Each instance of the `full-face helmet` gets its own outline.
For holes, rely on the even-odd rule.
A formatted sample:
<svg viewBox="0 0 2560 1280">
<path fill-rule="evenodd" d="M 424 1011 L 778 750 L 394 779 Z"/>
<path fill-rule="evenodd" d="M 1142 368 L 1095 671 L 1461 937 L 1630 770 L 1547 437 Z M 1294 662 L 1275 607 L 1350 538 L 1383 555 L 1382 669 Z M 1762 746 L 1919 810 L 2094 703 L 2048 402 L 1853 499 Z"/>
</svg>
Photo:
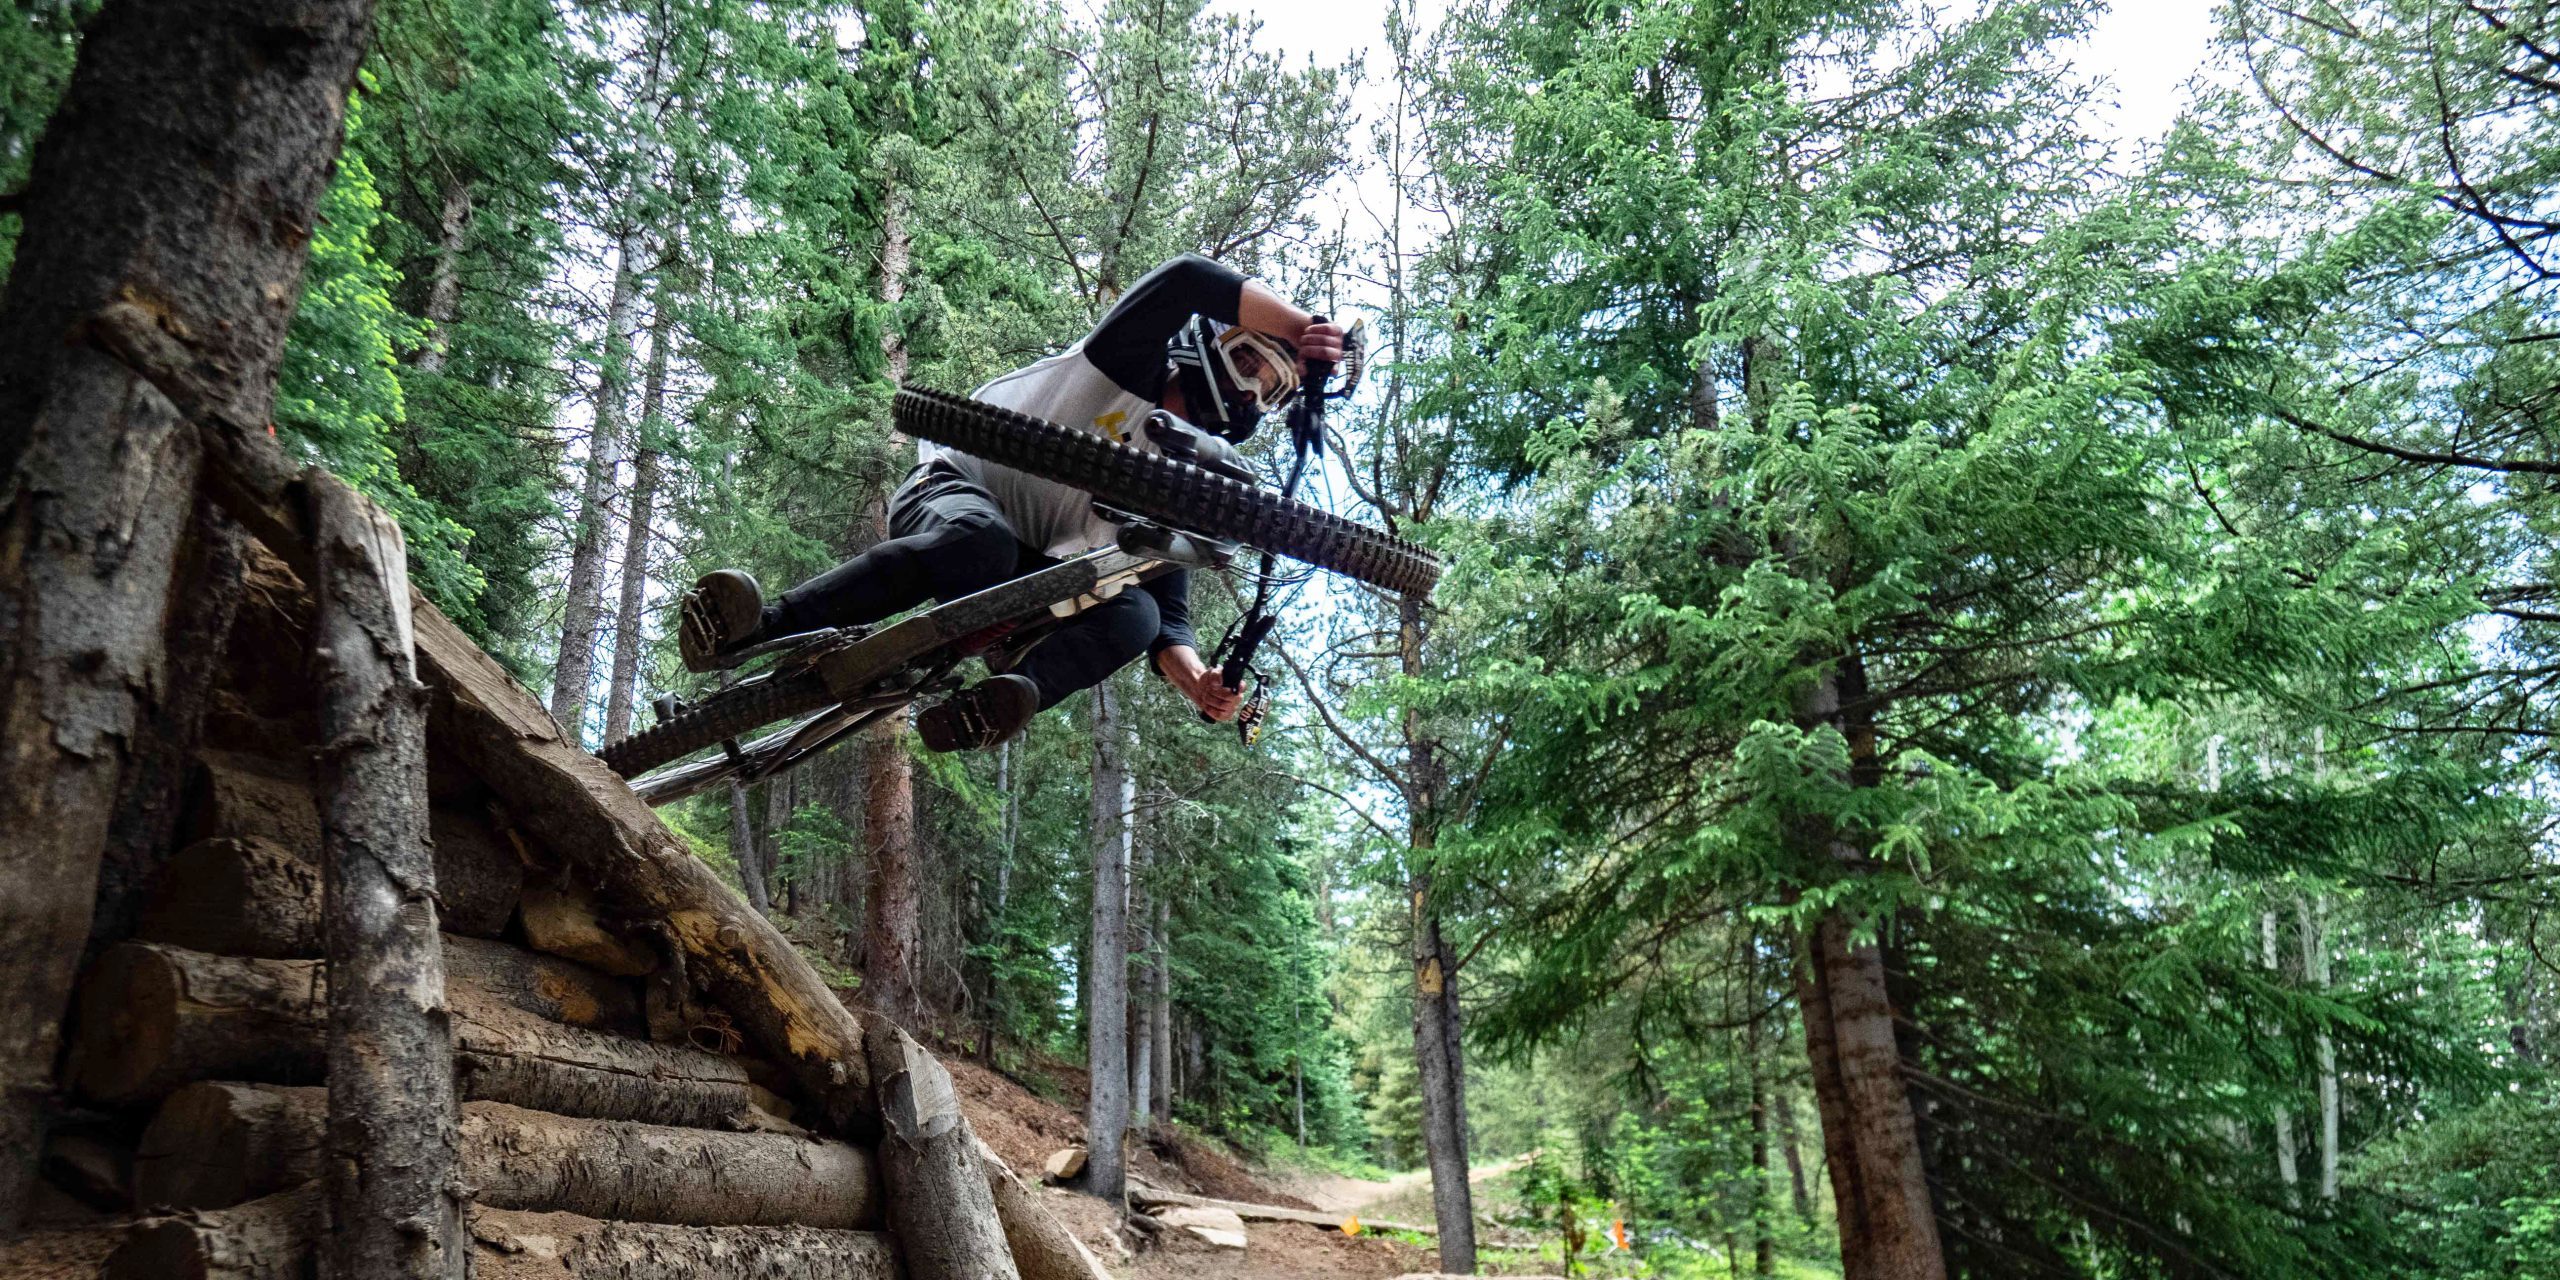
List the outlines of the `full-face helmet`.
<svg viewBox="0 0 2560 1280">
<path fill-rule="evenodd" d="M 1300 379 L 1297 353 L 1291 343 L 1243 326 L 1223 326 L 1197 315 L 1183 325 L 1168 343 L 1168 356 L 1191 416 L 1197 424 L 1237 444 L 1250 437 L 1262 414 L 1285 403 L 1298 389 Z"/>
</svg>

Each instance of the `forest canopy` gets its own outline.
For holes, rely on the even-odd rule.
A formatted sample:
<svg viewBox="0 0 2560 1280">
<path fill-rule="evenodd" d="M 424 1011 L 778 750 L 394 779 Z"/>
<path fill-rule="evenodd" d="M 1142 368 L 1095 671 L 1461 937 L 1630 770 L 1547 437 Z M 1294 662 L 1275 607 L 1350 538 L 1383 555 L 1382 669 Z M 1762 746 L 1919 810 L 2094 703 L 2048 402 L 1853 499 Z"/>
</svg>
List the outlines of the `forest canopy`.
<svg viewBox="0 0 2560 1280">
<path fill-rule="evenodd" d="M 787 774 L 672 804 L 668 820 L 841 984 L 1029 1079 L 1125 1037 L 1133 1110 L 1281 1160 L 1433 1170 L 1443 1267 L 1576 1265 L 1551 1243 L 1623 1219 L 1644 1275 L 2560 1277 L 2560 971 L 2550 754 L 2560 708 L 2560 9 L 2520 0 L 2227 0 L 2182 113 L 2155 139 L 2112 137 L 2086 61 L 2098 0 L 1468 0 L 1357 11 L 1371 54 L 1332 66 L 1283 47 L 1240 5 L 1119 0 L 382 0 L 304 268 L 271 413 L 277 437 L 399 516 L 416 584 L 596 747 L 646 725 L 652 699 L 706 687 L 676 659 L 676 594 L 713 567 L 790 584 L 874 544 L 915 454 L 888 407 L 900 383 L 963 392 L 1074 343 L 1151 267 L 1187 252 L 1219 259 L 1316 312 L 1368 320 L 1372 362 L 1307 490 L 1343 514 L 1430 546 L 1449 566 L 1430 602 L 1318 579 L 1287 593 L 1260 741 L 1209 725 L 1141 664 L 987 753 L 932 756 L 894 724 Z M 28 0 L 0 18 L 0 194 L 22 191 L 97 4 Z M 1477 1250 L 1468 1164 L 1520 1158 L 1487 1199 L 1552 1252 Z M 1205 643 L 1241 613 L 1253 583 L 1202 575 L 1192 607 Z M 1127 970 L 1092 960 L 1097 891 L 1126 898 Z M 19 270 L 15 195 L 0 204 L 0 280 Z M 1246 451 L 1276 477 L 1288 443 L 1266 430 Z"/>
</svg>

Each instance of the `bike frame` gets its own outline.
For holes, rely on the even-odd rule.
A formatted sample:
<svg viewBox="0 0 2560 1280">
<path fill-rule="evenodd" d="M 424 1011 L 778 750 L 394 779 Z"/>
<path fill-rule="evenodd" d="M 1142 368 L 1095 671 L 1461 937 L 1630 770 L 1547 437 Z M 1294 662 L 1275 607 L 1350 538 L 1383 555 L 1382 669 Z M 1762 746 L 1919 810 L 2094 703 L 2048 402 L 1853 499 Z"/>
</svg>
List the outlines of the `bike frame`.
<svg viewBox="0 0 2560 1280">
<path fill-rule="evenodd" d="M 868 632 L 817 632 L 759 647 L 757 653 L 782 653 L 772 668 L 749 679 L 765 679 L 814 669 L 837 704 L 744 743 L 734 739 L 722 744 L 723 754 L 663 767 L 632 781 L 632 789 L 652 806 L 667 804 L 733 779 L 749 784 L 781 771 L 943 688 L 960 662 L 1002 646 L 1026 648 L 1059 623 L 1157 575 L 1179 568 L 1222 569 L 1232 559 L 1233 547 L 1142 521 L 1123 524 L 1117 546 L 1094 550 Z"/>
</svg>

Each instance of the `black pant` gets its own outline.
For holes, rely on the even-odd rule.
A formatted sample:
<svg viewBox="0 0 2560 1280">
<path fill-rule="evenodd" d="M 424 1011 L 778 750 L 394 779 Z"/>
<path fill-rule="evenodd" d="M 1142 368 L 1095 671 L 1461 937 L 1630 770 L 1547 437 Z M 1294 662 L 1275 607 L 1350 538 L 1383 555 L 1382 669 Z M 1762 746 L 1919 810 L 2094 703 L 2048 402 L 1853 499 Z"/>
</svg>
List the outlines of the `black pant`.
<svg viewBox="0 0 2560 1280">
<path fill-rule="evenodd" d="M 946 603 L 1057 562 L 1019 541 L 990 494 L 949 469 L 929 465 L 920 469 L 893 495 L 889 510 L 889 537 L 854 558 L 791 589 L 781 597 L 770 628 L 777 634 L 874 622 L 929 600 Z M 1076 691 L 1094 686 L 1149 648 L 1161 630 L 1160 607 L 1150 590 L 1130 589 L 1073 617 L 1032 648 L 1013 672 L 1035 681 L 1043 711 Z"/>
</svg>

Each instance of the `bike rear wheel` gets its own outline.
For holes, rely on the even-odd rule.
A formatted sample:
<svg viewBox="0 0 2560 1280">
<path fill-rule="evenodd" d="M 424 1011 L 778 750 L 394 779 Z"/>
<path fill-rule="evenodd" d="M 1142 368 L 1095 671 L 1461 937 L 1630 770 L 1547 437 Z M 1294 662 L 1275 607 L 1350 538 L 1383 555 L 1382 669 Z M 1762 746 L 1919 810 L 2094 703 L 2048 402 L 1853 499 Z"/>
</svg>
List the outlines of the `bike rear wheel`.
<svg viewBox="0 0 2560 1280">
<path fill-rule="evenodd" d="M 1235 540 L 1408 596 L 1428 596 L 1442 569 L 1435 557 L 1415 544 L 1239 480 L 1083 431 L 964 397 L 908 386 L 897 391 L 892 410 L 900 430 L 990 461 L 1083 490 L 1103 503 L 1209 537 Z"/>
<path fill-rule="evenodd" d="M 640 733 L 611 744 L 598 753 L 601 760 L 628 779 L 693 752 L 769 724 L 820 709 L 835 700 L 817 671 L 811 668 L 716 692 L 684 711 Z"/>
</svg>

